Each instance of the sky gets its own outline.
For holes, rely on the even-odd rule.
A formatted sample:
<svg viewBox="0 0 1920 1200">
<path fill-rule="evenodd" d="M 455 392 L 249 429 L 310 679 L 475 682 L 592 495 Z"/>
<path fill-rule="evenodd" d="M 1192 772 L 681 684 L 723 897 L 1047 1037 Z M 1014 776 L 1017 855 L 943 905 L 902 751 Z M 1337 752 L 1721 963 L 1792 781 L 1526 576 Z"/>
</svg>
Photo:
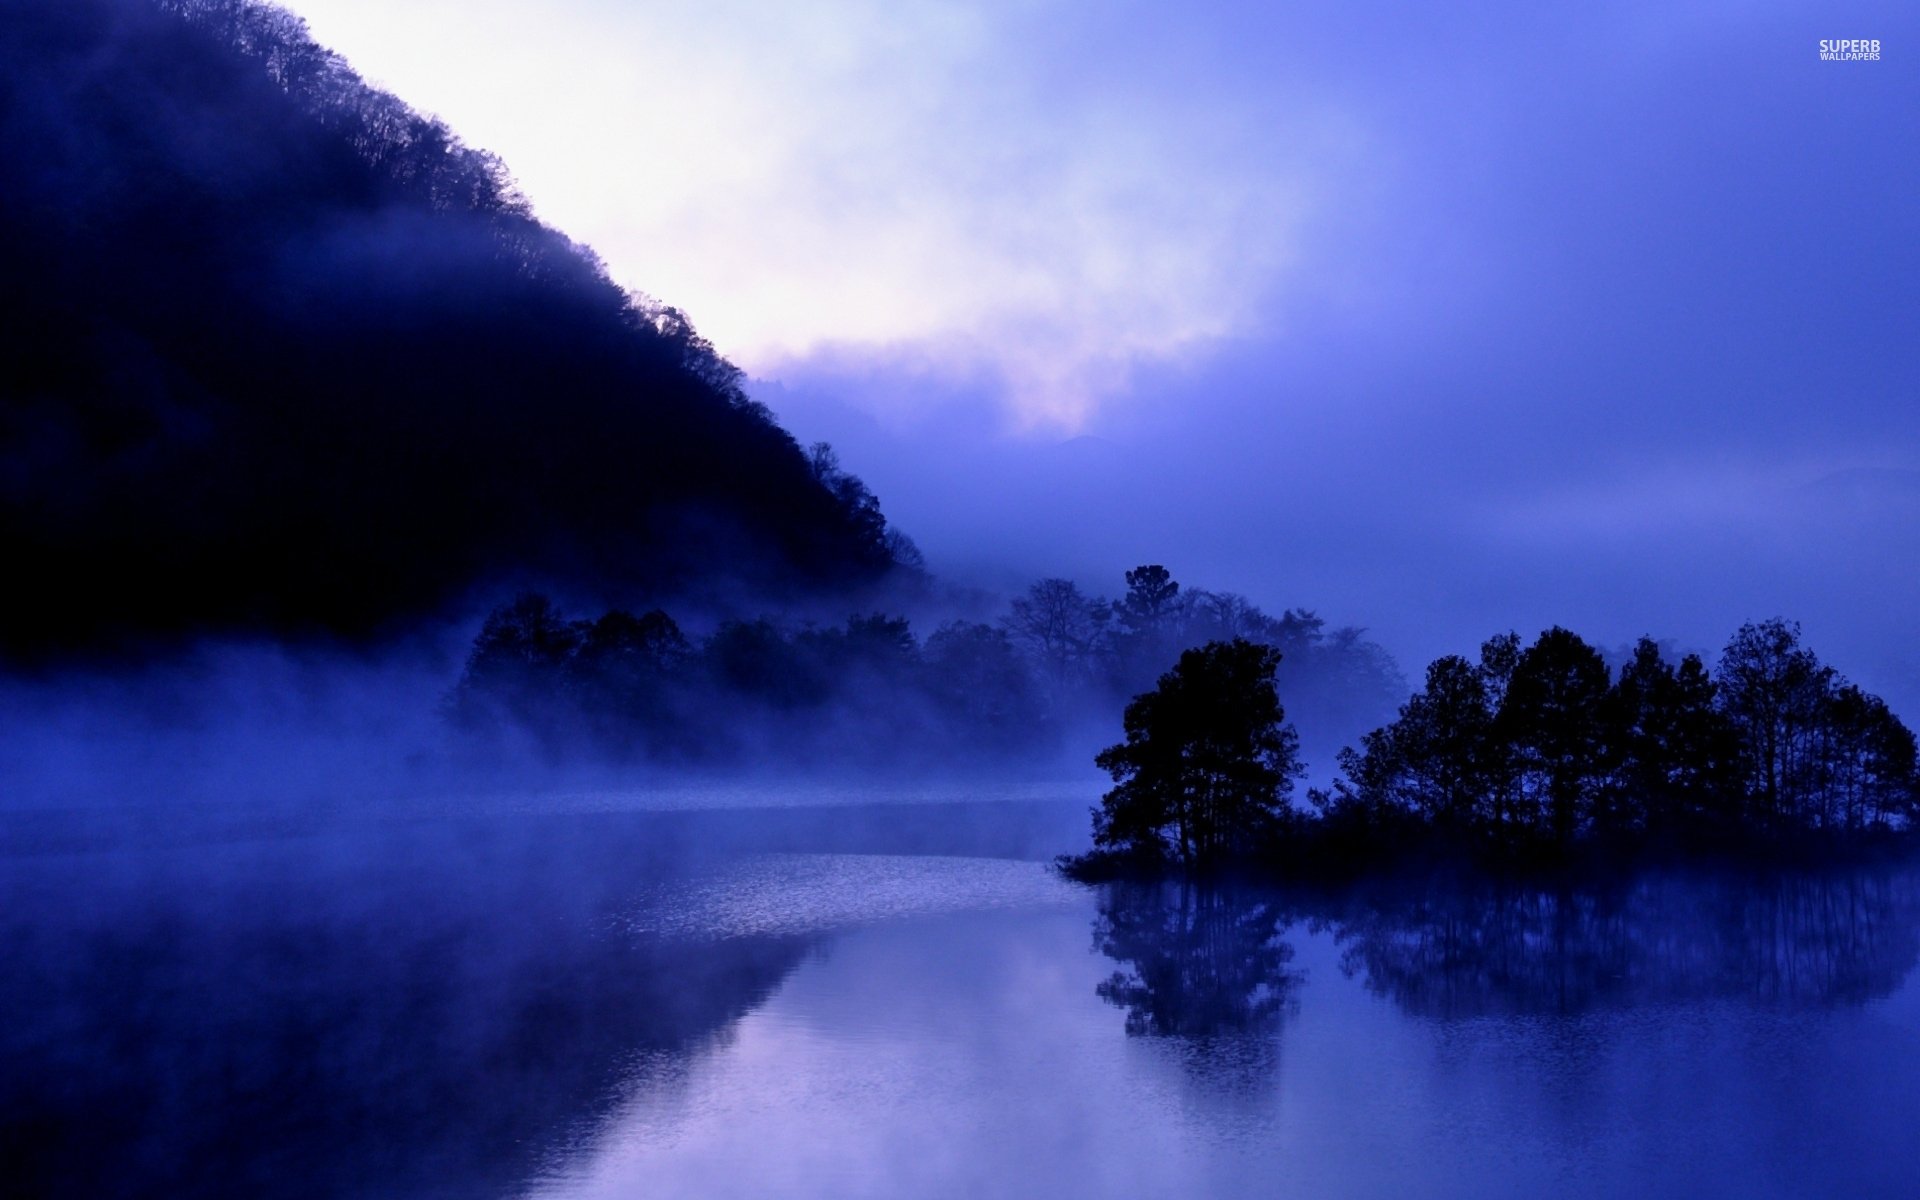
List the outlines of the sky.
<svg viewBox="0 0 1920 1200">
<path fill-rule="evenodd" d="M 1006 588 L 1049 573 L 1115 592 L 1126 566 L 1164 561 L 1180 579 L 1369 628 L 1412 669 L 1500 630 L 1566 625 L 1607 646 L 1649 633 L 1712 652 L 1742 620 L 1794 616 L 1826 659 L 1920 717 L 1920 191 L 1920 11 L 1903 4 L 1627 3 L 1604 6 L 985 2 L 636 0 L 293 0 L 316 34 L 370 78 L 504 158 L 540 216 L 599 251 L 616 280 L 684 309 L 801 439 L 830 438 L 944 577 Z M 1878 61 L 1822 62 L 1820 39 L 1879 39 Z"/>
</svg>

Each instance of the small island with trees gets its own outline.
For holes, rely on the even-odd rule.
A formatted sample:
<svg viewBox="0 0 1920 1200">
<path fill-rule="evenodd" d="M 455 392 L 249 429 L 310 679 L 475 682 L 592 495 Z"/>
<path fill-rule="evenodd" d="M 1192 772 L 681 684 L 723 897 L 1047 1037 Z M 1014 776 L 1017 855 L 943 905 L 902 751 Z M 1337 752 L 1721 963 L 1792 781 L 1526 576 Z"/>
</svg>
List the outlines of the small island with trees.
<svg viewBox="0 0 1920 1200">
<path fill-rule="evenodd" d="M 1803 645 L 1797 624 L 1777 618 L 1740 627 L 1711 672 L 1699 655 L 1674 656 L 1651 638 L 1642 638 L 1616 673 L 1599 650 L 1565 628 L 1549 628 L 1529 646 L 1511 632 L 1486 641 L 1476 660 L 1441 657 L 1394 719 L 1339 754 L 1340 777 L 1297 807 L 1292 794 L 1304 768 L 1274 680 L 1279 652 L 1249 639 L 1220 640 L 1182 653 L 1173 668 L 1125 707 L 1125 739 L 1095 760 L 1115 781 L 1093 814 L 1093 850 L 1059 860 L 1067 875 L 1083 880 L 1261 874 L 1323 880 L 1400 867 L 1468 864 L 1499 871 L 1622 865 L 1652 857 L 1808 857 L 1904 844 L 1920 824 L 1915 736 L 1881 700 L 1844 679 Z"/>
</svg>

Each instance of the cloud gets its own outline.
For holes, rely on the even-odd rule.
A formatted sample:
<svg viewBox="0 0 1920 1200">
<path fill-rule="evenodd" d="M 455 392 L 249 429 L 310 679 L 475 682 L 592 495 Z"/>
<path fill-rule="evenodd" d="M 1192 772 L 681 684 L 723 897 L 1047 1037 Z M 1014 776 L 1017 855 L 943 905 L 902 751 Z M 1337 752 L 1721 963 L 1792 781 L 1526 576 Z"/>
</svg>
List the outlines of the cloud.
<svg viewBox="0 0 1920 1200">
<path fill-rule="evenodd" d="M 761 393 L 803 438 L 830 436 L 940 569 L 994 580 L 1066 572 L 1107 588 L 1134 561 L 1166 561 L 1184 579 L 1367 624 L 1412 665 L 1501 629 L 1567 622 L 1608 643 L 1651 631 L 1712 649 L 1741 621 L 1785 611 L 1845 670 L 1920 698 L 1920 666 L 1907 646 L 1916 533 L 1908 493 L 1857 473 L 1920 469 L 1920 343 L 1911 338 L 1920 294 L 1920 153 L 1906 131 L 1920 78 L 1899 63 L 1823 64 L 1818 39 L 1869 35 L 1892 47 L 1920 42 L 1911 6 L 1892 3 L 1440 8 L 1389 3 L 1310 4 L 885 6 L 547 6 L 503 49 L 496 28 L 430 53 L 450 4 L 400 19 L 369 0 L 304 0 L 323 34 L 508 158 L 546 212 L 605 250 L 619 275 L 679 303 L 771 386 Z M 474 100 L 470 58 L 556 81 Z M 625 119 L 631 168 L 560 163 Z M 996 423 L 1009 396 L 1028 423 L 1018 438 Z M 1807 486 L 1825 475 L 1853 480 L 1840 498 Z"/>
<path fill-rule="evenodd" d="M 948 378 L 986 377 L 1023 422 L 1075 426 L 1141 362 L 1177 359 L 1249 329 L 1263 300 L 1284 282 L 1318 213 L 1337 204 L 1360 163 L 1365 134 L 1349 112 L 1301 97 L 1283 78 L 1254 89 L 1221 62 L 1220 30 L 1164 8 L 1007 1 L 985 4 L 835 0 L 805 5 L 717 2 L 512 4 L 298 0 L 320 40 L 508 162 L 542 215 L 603 252 L 617 277 L 686 309 L 723 351 L 757 374 L 780 374 L 813 360 L 904 356 Z"/>
</svg>

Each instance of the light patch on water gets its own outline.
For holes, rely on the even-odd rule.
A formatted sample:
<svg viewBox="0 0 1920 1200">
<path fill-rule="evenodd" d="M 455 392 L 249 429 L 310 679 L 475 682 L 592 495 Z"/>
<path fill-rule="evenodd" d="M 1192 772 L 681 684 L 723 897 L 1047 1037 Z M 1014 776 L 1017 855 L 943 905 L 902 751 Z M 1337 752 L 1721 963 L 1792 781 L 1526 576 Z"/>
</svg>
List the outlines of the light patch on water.
<svg viewBox="0 0 1920 1200">
<path fill-rule="evenodd" d="M 1040 864 L 1000 859 L 850 854 L 766 854 L 731 862 L 717 874 L 686 884 L 665 884 L 625 922 L 625 929 L 636 936 L 708 938 L 806 934 L 890 920 L 966 911 L 1000 911 L 1057 908 L 1084 904 L 1083 892 Z"/>
</svg>

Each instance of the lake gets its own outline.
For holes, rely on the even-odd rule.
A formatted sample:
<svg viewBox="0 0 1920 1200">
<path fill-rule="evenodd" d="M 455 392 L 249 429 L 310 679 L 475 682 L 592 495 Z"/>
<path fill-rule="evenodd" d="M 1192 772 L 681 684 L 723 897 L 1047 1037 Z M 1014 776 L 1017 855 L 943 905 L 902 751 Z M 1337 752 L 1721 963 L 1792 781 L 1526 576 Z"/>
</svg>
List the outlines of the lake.
<svg viewBox="0 0 1920 1200">
<path fill-rule="evenodd" d="M 327 811 L 164 804 L 6 813 L 0 852 L 0 1153 L 7 1196 L 586 1197 L 1211 1196 L 1915 1196 L 1920 1186 L 1920 869 L 1884 866 L 1760 879 L 1655 875 L 1605 889 L 1384 888 L 1330 902 L 1276 890 L 1086 887 L 1056 878 L 1044 860 L 1083 845 L 1090 786 L 1036 789 L 742 789 L 517 797 Z"/>
</svg>

